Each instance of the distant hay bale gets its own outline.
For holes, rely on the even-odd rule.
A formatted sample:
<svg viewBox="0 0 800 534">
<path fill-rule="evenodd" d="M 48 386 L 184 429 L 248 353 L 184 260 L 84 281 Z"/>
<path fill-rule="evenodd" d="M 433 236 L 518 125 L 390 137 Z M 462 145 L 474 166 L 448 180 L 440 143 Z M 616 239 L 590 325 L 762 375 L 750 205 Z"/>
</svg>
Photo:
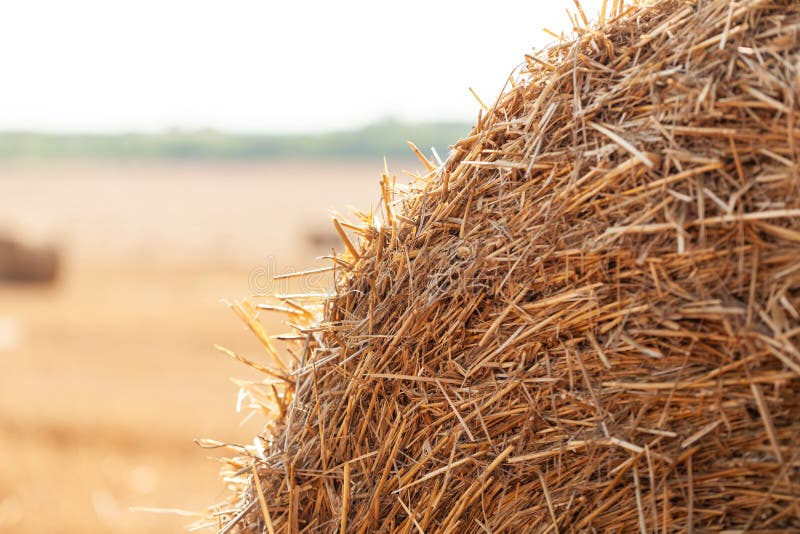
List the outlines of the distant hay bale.
<svg viewBox="0 0 800 534">
<path fill-rule="evenodd" d="M 330 251 L 331 248 L 338 246 L 341 242 L 335 231 L 333 229 L 325 228 L 323 229 L 314 227 L 316 228 L 310 228 L 304 231 L 301 239 L 297 240 L 309 248 L 315 250 L 326 250 Z"/>
<path fill-rule="evenodd" d="M 54 281 L 58 273 L 59 267 L 59 257 L 55 248 L 47 246 L 39 247 L 32 247 L 0 235 L 0 282 L 4 281 L 16 283 L 49 283 Z"/>
<path fill-rule="evenodd" d="M 346 251 L 337 258 L 334 296 L 297 295 L 263 307 L 286 311 L 293 326 L 288 357 L 277 352 L 249 304 L 234 307 L 268 349 L 268 365 L 236 356 L 265 371 L 265 382 L 243 386 L 251 404 L 273 417 L 261 436 L 227 462 L 226 478 L 235 494 L 214 515 L 225 529 L 246 532 L 521 532 L 748 530 L 800 530 L 800 179 L 798 175 L 800 2 L 664 0 L 646 7 L 624 8 L 616 0 L 603 21 L 527 60 L 522 72 L 442 165 L 402 189 L 383 176 L 381 214 L 363 214 L 358 225 L 335 221 Z"/>
</svg>

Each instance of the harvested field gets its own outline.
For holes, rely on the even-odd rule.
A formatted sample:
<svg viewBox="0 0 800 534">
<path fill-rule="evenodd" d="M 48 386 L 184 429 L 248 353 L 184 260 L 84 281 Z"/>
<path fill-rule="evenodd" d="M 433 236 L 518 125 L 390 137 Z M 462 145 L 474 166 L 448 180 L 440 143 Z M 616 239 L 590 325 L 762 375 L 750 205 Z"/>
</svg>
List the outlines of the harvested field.
<svg viewBox="0 0 800 534">
<path fill-rule="evenodd" d="M 232 498 L 213 509 L 205 524 L 243 532 L 341 532 L 788 531 L 800 529 L 800 206 L 796 119 L 800 110 L 800 4 L 794 2 L 663 1 L 641 10 L 608 1 L 609 12 L 596 28 L 580 26 L 577 37 L 529 58 L 519 74 L 442 167 L 421 159 L 429 172 L 403 188 L 385 173 L 380 207 L 335 224 L 344 244 L 337 259 L 335 292 L 330 296 L 301 294 L 240 312 L 263 346 L 259 354 L 246 355 L 265 376 L 245 387 L 252 406 L 270 420 L 253 445 L 236 447 L 223 472 Z M 290 353 L 279 353 L 257 322 L 276 310 L 288 313 Z"/>
<path fill-rule="evenodd" d="M 234 441 L 249 440 L 262 424 L 255 419 L 239 427 L 246 414 L 234 414 L 237 387 L 227 377 L 256 378 L 213 347 L 218 343 L 246 353 L 259 349 L 220 298 L 239 299 L 251 295 L 251 276 L 257 288 L 277 271 L 307 267 L 328 248 L 307 243 L 308 229 L 328 225 L 328 236 L 335 236 L 326 209 L 336 207 L 344 212 L 350 202 L 366 205 L 379 198 L 373 191 L 375 161 L 211 163 L 67 162 L 0 164 L 0 227 L 32 243 L 58 242 L 64 252 L 63 268 L 54 286 L 0 283 L 0 532 L 35 533 L 180 532 L 194 518 L 130 512 L 131 506 L 203 510 L 209 502 L 223 497 L 217 483 L 219 454 L 200 450 L 191 439 L 208 436 Z M 300 208 L 282 201 L 301 186 L 306 190 L 306 204 Z M 283 328 L 278 316 L 264 323 L 272 330 Z"/>
</svg>

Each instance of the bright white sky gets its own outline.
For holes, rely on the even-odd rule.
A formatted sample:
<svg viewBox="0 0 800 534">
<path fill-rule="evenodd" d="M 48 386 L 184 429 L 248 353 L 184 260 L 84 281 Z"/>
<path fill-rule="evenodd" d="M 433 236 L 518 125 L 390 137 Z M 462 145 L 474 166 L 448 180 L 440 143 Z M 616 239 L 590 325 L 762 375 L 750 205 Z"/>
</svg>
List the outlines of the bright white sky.
<svg viewBox="0 0 800 534">
<path fill-rule="evenodd" d="M 388 116 L 409 120 L 474 120 L 479 106 L 467 89 L 472 86 L 485 101 L 494 99 L 511 70 L 522 61 L 523 54 L 550 42 L 542 27 L 561 32 L 571 29 L 564 9 L 576 10 L 571 0 L 481 1 L 436 0 L 299 2 L 263 0 L 10 0 L 0 3 L 0 130 L 95 131 L 153 131 L 172 127 L 221 129 L 235 131 L 317 131 L 356 126 Z M 595 20 L 602 0 L 583 0 L 587 15 Z"/>
</svg>

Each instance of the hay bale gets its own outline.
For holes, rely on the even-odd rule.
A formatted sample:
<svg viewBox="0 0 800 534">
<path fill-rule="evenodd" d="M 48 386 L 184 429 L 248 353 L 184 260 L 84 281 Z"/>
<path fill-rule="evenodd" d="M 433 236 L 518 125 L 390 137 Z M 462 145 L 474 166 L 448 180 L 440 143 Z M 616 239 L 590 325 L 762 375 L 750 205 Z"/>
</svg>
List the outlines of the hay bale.
<svg viewBox="0 0 800 534">
<path fill-rule="evenodd" d="M 23 244 L 8 237 L 0 235 L 0 280 L 15 283 L 51 283 L 55 281 L 59 270 L 59 256 L 57 250 L 51 246 L 32 246 Z"/>
<path fill-rule="evenodd" d="M 667 1 L 625 10 L 616 1 L 599 25 L 527 59 L 522 72 L 443 165 L 401 190 L 384 174 L 382 214 L 364 214 L 359 225 L 335 222 L 345 241 L 345 253 L 333 261 L 337 270 L 334 296 L 298 295 L 264 308 L 286 310 L 295 329 L 291 357 L 279 354 L 259 325 L 252 305 L 234 307 L 264 343 L 271 358 L 265 383 L 244 386 L 253 404 L 274 417 L 262 435 L 226 464 L 233 500 L 216 514 L 226 528 L 247 532 L 478 532 L 651 531 L 800 528 L 800 180 L 798 176 L 800 4 L 793 2 Z"/>
</svg>

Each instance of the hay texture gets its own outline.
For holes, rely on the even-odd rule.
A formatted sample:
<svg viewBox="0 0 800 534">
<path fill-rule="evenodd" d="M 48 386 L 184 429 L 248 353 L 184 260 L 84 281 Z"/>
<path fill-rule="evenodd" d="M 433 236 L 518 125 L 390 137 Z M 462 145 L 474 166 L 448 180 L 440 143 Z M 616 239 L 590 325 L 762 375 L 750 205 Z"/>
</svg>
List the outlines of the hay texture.
<svg viewBox="0 0 800 534">
<path fill-rule="evenodd" d="M 664 0 L 641 8 L 610 2 L 597 25 L 589 26 L 576 14 L 576 35 L 529 57 L 502 95 L 439 167 L 422 158 L 428 173 L 402 188 L 386 173 L 381 181 L 382 205 L 355 224 L 334 221 L 344 241 L 343 253 L 334 258 L 335 286 L 332 296 L 295 295 L 261 308 L 285 311 L 294 327 L 289 355 L 281 355 L 259 325 L 254 305 L 235 307 L 267 347 L 266 381 L 244 386 L 253 404 L 274 418 L 255 442 L 227 462 L 227 479 L 236 494 L 214 514 L 223 532 L 522 532 L 747 530 L 800 530 L 800 180 L 798 176 L 800 3 L 791 1 Z"/>
</svg>

